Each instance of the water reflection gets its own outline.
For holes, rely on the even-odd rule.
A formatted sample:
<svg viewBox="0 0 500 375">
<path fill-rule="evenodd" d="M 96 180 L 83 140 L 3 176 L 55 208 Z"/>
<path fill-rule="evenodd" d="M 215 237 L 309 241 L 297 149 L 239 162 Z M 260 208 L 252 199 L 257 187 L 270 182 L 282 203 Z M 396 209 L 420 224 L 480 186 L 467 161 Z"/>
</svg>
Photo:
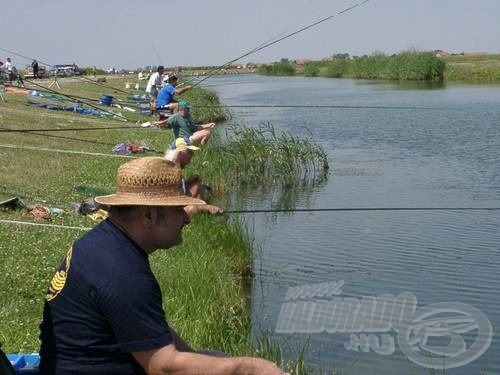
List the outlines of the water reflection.
<svg viewBox="0 0 500 375">
<path fill-rule="evenodd" d="M 243 110 L 247 124 L 255 125 L 269 120 L 278 128 L 300 136 L 312 136 L 328 153 L 333 171 L 324 183 L 291 193 L 290 201 L 301 207 L 389 207 L 498 206 L 500 189 L 500 85 L 429 85 L 419 82 L 401 85 L 385 82 L 321 79 L 256 77 L 253 84 L 221 86 L 218 92 L 224 103 L 230 105 L 253 104 L 299 104 L 295 109 L 261 109 Z M 262 329 L 273 333 L 288 287 L 345 279 L 342 298 L 412 292 L 417 297 L 419 309 L 434 303 L 453 302 L 468 304 L 481 311 L 495 328 L 500 325 L 499 309 L 500 217 L 499 212 L 401 212 L 303 213 L 275 216 L 253 215 L 255 237 L 260 249 L 255 261 L 252 312 L 254 333 L 257 337 Z M 275 334 L 275 338 L 284 343 L 309 343 L 308 365 L 329 374 L 335 367 L 342 373 L 370 374 L 430 374 L 433 370 L 413 364 L 399 348 L 391 355 L 380 355 L 374 352 L 350 351 L 343 346 L 350 339 L 348 334 Z M 500 374 L 500 358 L 494 355 L 500 350 L 500 338 L 495 335 L 487 352 L 475 361 L 456 368 L 446 370 L 446 374 Z M 437 107 L 441 110 L 415 109 L 405 111 L 380 109 L 351 110 L 301 109 L 300 104 Z M 270 194 L 270 200 L 250 194 L 240 204 L 248 206 L 289 205 L 288 198 L 276 198 L 264 187 L 261 194 Z M 289 356 L 294 357 L 295 350 L 291 347 Z M 268 225 L 272 219 L 277 225 Z"/>
</svg>

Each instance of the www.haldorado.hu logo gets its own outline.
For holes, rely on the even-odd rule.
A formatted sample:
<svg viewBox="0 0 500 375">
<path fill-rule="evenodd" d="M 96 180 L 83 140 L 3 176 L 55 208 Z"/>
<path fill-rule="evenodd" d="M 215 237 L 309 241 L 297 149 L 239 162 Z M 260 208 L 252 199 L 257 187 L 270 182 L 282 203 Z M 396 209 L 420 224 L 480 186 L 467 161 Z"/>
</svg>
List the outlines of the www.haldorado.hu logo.
<svg viewBox="0 0 500 375">
<path fill-rule="evenodd" d="M 417 310 L 417 299 L 412 293 L 406 292 L 395 297 L 389 294 L 362 297 L 361 301 L 357 298 L 337 298 L 309 300 L 283 303 L 276 326 L 276 333 L 319 333 L 323 332 L 334 333 L 351 333 L 349 343 L 345 343 L 344 347 L 349 350 L 368 352 L 370 349 L 379 354 L 388 355 L 395 352 L 394 338 L 388 332 L 395 330 L 400 349 L 412 362 L 425 367 L 437 369 L 447 369 L 462 366 L 480 357 L 490 345 L 493 334 L 491 323 L 481 311 L 467 304 L 448 302 L 431 304 Z M 334 281 L 318 284 L 306 285 L 288 288 L 285 300 L 308 299 L 316 297 L 325 297 L 340 296 L 345 281 Z M 467 335 L 467 343 L 462 335 L 475 330 Z M 474 336 L 474 341 L 469 337 Z"/>
</svg>

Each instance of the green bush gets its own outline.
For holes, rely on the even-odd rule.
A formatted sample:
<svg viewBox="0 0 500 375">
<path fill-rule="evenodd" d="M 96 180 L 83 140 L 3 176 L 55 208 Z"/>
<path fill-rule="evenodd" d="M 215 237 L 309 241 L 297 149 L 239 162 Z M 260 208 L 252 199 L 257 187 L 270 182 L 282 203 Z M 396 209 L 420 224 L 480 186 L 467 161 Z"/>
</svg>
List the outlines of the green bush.
<svg viewBox="0 0 500 375">
<path fill-rule="evenodd" d="M 295 68 L 291 62 L 287 59 L 283 58 L 280 62 L 274 63 L 271 65 L 266 65 L 259 67 L 258 72 L 260 74 L 266 75 L 287 76 L 291 76 L 295 75 Z"/>
<path fill-rule="evenodd" d="M 334 59 L 327 67 L 326 72 L 326 76 L 328 77 L 335 78 L 339 78 L 344 77 L 344 76 L 347 72 L 349 68 L 349 64 L 350 64 L 349 60 L 343 59 Z"/>
<path fill-rule="evenodd" d="M 304 75 L 307 77 L 314 77 L 318 76 L 320 71 L 317 63 L 313 62 L 309 62 L 305 64 L 304 69 Z"/>
</svg>

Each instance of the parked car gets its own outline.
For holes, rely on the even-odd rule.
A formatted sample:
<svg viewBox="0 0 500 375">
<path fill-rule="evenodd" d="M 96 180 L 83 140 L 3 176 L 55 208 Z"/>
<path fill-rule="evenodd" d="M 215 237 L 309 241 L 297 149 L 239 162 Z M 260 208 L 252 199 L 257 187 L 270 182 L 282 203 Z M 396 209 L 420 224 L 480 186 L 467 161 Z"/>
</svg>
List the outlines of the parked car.
<svg viewBox="0 0 500 375">
<path fill-rule="evenodd" d="M 57 69 L 57 75 L 60 76 L 64 76 L 68 77 L 73 76 L 78 76 L 83 75 L 83 70 L 78 67 L 78 66 L 71 64 L 65 65 L 67 64 L 57 64 L 53 66 Z M 52 74 L 50 75 L 54 75 L 52 70 Z"/>
<path fill-rule="evenodd" d="M 39 66 L 38 74 L 38 78 L 46 78 L 49 76 L 49 72 L 47 70 L 44 66 Z M 27 65 L 25 68 L 25 72 L 24 74 L 25 78 L 35 78 L 34 76 L 33 69 L 31 65 Z"/>
</svg>

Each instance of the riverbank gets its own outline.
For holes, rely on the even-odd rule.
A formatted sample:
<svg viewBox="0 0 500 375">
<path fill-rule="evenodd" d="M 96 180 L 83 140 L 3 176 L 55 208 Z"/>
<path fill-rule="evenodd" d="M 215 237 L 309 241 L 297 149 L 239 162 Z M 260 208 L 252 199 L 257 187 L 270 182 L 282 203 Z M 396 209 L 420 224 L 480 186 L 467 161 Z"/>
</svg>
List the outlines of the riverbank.
<svg viewBox="0 0 500 375">
<path fill-rule="evenodd" d="M 376 79 L 401 80 L 452 81 L 462 81 L 478 83 L 500 82 L 500 55 L 493 54 L 477 55 L 456 55 L 444 57 L 437 57 L 432 53 L 408 51 L 396 55 L 388 56 L 382 53 L 374 53 L 370 56 L 352 57 L 347 54 L 334 55 L 331 59 L 318 61 L 293 61 L 286 59 L 259 68 L 258 73 L 263 75 L 320 77 L 333 78 Z"/>
<path fill-rule="evenodd" d="M 7 93 L 7 101 L 0 106 L 2 128 L 38 130 L 36 134 L 28 132 L 3 133 L 0 151 L 3 160 L 1 168 L 0 200 L 18 196 L 27 204 L 38 203 L 55 211 L 63 210 L 66 214 L 54 215 L 50 221 L 33 217 L 24 209 L 0 211 L 0 252 L 0 273 L 2 277 L 0 292 L 0 342 L 6 352 L 30 352 L 38 350 L 38 326 L 41 317 L 44 291 L 59 259 L 73 242 L 96 223 L 88 217 L 73 213 L 72 203 L 114 190 L 116 168 L 126 160 L 111 153 L 113 145 L 122 143 L 146 146 L 153 151 L 148 155 L 160 155 L 171 140 L 171 132 L 137 126 L 147 117 L 134 113 L 123 113 L 130 121 L 109 120 L 26 105 L 26 94 Z M 253 249 L 245 227 L 237 218 L 199 216 L 184 231 L 184 245 L 168 251 L 158 251 L 150 259 L 164 294 L 164 302 L 170 324 L 194 346 L 201 348 L 212 347 L 234 354 L 253 354 L 246 286 L 250 280 Z M 305 165 L 309 168 L 325 168 L 326 154 L 312 143 L 308 150 L 316 150 L 316 154 L 302 155 L 303 161 L 294 157 L 293 147 L 303 148 L 303 144 L 294 138 L 277 136 L 271 140 L 263 132 L 230 141 L 223 141 L 215 137 L 211 145 L 197 154 L 187 172 L 201 171 L 205 182 L 214 186 L 215 195 L 238 189 L 238 182 L 269 183 L 268 178 L 278 184 L 283 170 L 274 167 L 279 163 L 286 165 L 287 177 L 301 173 L 295 166 Z M 195 88 L 185 97 L 194 104 L 193 117 L 198 121 L 226 118 L 229 114 L 219 107 L 218 99 L 213 93 Z M 94 99 L 103 94 L 110 94 L 120 99 L 126 78 L 111 80 L 106 88 L 71 80 L 61 80 L 62 92 Z M 254 158 L 239 159 L 240 166 L 224 163 L 228 150 L 237 155 L 239 146 L 245 155 L 253 154 Z M 275 159 L 268 160 L 268 152 L 277 150 L 292 150 Z M 8 220 L 66 227 L 30 226 L 4 222 Z M 262 173 L 259 181 L 254 175 L 257 166 L 270 173 Z M 51 128 L 64 131 L 45 131 Z"/>
</svg>

